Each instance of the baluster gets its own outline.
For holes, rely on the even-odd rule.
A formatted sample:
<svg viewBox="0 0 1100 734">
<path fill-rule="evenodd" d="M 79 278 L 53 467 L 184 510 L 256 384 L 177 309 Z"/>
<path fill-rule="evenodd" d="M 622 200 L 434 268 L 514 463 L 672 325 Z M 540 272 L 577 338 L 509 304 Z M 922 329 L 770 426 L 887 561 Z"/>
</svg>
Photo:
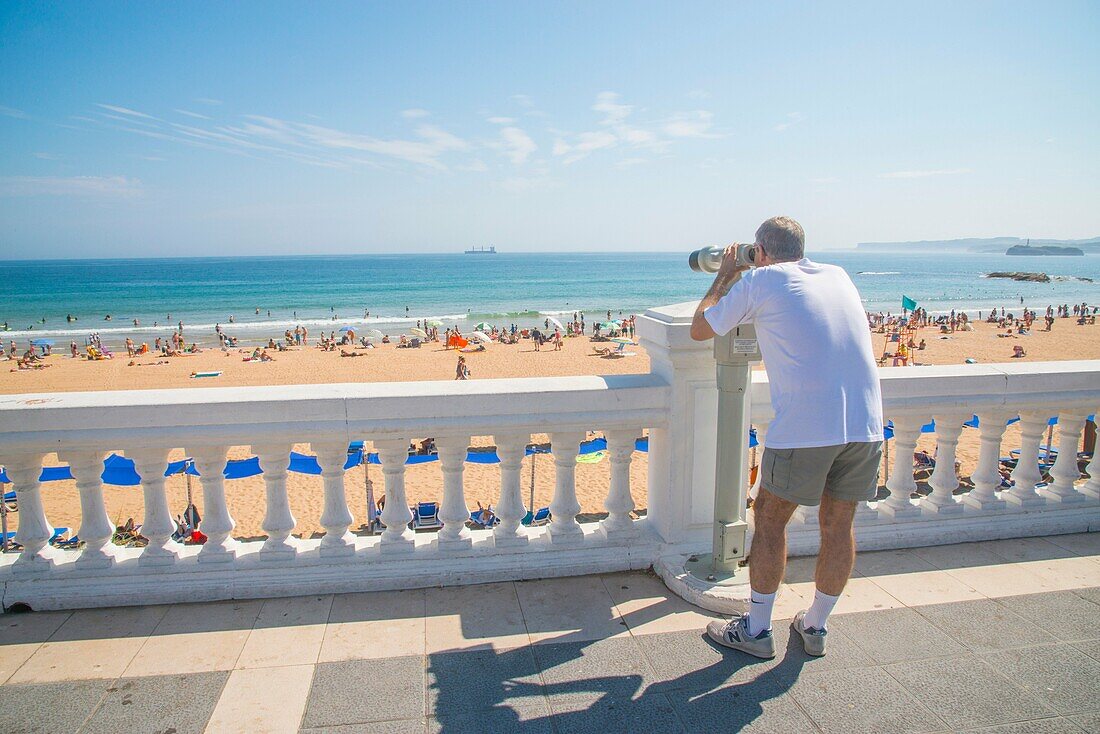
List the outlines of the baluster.
<svg viewBox="0 0 1100 734">
<path fill-rule="evenodd" d="M 109 518 L 104 504 L 102 479 L 104 452 L 96 450 L 63 451 L 58 458 L 68 463 L 75 478 L 81 504 L 81 522 L 78 535 L 84 546 L 77 560 L 78 567 L 97 568 L 111 567 L 115 559 L 110 545 L 115 529 Z"/>
<path fill-rule="evenodd" d="M 1095 446 L 1093 456 L 1086 469 L 1090 479 L 1078 489 L 1084 496 L 1094 499 L 1100 499 L 1100 451 L 1095 450 Z M 1100 414 L 1100 409 L 1095 413 Z M 1100 420 L 1100 415 L 1098 415 L 1098 420 Z"/>
<path fill-rule="evenodd" d="M 579 444 L 586 437 L 583 432 L 568 431 L 551 433 L 552 450 L 555 464 L 555 491 L 550 507 L 552 519 L 548 528 L 551 541 L 556 544 L 577 544 L 583 541 L 583 532 L 576 520 L 581 508 L 576 496 L 575 476 L 576 466 L 576 459 L 579 453 Z"/>
<path fill-rule="evenodd" d="M 1077 452 L 1080 444 L 1086 416 L 1074 413 L 1062 413 L 1059 417 L 1059 429 L 1058 456 L 1051 471 L 1052 483 L 1047 487 L 1038 489 L 1039 494 L 1049 501 L 1065 504 L 1074 504 L 1085 501 L 1085 495 L 1075 489 L 1075 483 L 1081 476 L 1078 466 Z"/>
<path fill-rule="evenodd" d="M 471 436 L 440 436 L 435 439 L 443 476 L 443 498 L 438 516 L 443 523 L 436 540 L 438 549 L 459 550 L 471 547 L 472 539 L 466 523 L 471 517 L 465 500 L 463 478 L 464 464 Z"/>
<path fill-rule="evenodd" d="M 529 538 L 525 528 L 520 525 L 526 513 L 522 499 L 521 476 L 522 462 L 530 433 L 497 435 L 494 437 L 500 462 L 501 474 L 501 494 L 495 513 L 500 521 L 494 530 L 494 542 L 497 547 L 514 547 L 527 545 Z"/>
<path fill-rule="evenodd" d="M 963 428 L 962 423 L 964 416 L 949 414 L 935 415 L 937 444 L 935 461 L 936 465 L 929 480 L 933 492 L 920 500 L 919 505 L 924 514 L 939 516 L 961 514 L 965 507 L 955 499 L 953 493 L 959 486 L 959 480 L 955 466 L 958 441 Z"/>
<path fill-rule="evenodd" d="M 405 463 L 407 459 L 410 442 L 409 438 L 374 440 L 374 445 L 379 454 L 385 482 L 385 502 L 381 518 L 385 527 L 380 540 L 380 552 L 385 553 L 410 553 L 414 550 L 415 540 L 415 532 L 407 526 L 412 519 L 405 489 Z"/>
<path fill-rule="evenodd" d="M 921 509 L 911 502 L 911 496 L 917 489 L 914 474 L 914 453 L 924 419 L 914 416 L 901 416 L 893 418 L 894 428 L 895 452 L 893 468 L 886 485 L 891 494 L 879 504 L 878 510 L 887 517 L 897 520 L 921 517 Z"/>
<path fill-rule="evenodd" d="M 176 551 L 178 545 L 171 537 L 176 529 L 167 500 L 165 471 L 167 467 L 168 450 L 163 448 L 145 448 L 126 452 L 127 456 L 134 461 L 135 468 L 141 480 L 144 502 L 144 512 L 140 533 L 149 540 L 139 558 L 139 565 L 161 566 L 174 564 L 178 557 Z"/>
<path fill-rule="evenodd" d="M 320 556 L 342 556 L 353 555 L 355 551 L 354 538 L 348 529 L 354 520 L 347 503 L 344 482 L 344 469 L 348 456 L 348 441 L 311 443 L 322 470 L 322 476 L 324 488 L 324 507 L 320 521 L 326 532 L 321 541 L 320 548 Z"/>
<path fill-rule="evenodd" d="M 982 511 L 996 511 L 1005 509 L 1007 503 L 995 494 L 1001 488 L 1000 457 L 1002 438 L 1006 428 L 1006 421 L 1009 416 L 1002 412 L 989 412 L 979 414 L 980 448 L 978 463 L 971 476 L 974 486 L 972 490 L 962 497 L 962 502 L 967 507 Z"/>
<path fill-rule="evenodd" d="M 637 536 L 637 529 L 629 514 L 635 509 L 630 490 L 630 467 L 634 451 L 635 437 L 639 431 L 626 429 L 606 431 L 606 436 L 610 465 L 610 485 L 605 507 L 609 513 L 607 518 L 601 522 L 601 527 L 607 539 L 618 538 L 631 538 Z"/>
<path fill-rule="evenodd" d="M 258 457 L 264 480 L 266 493 L 266 511 L 261 527 L 267 535 L 259 556 L 262 560 L 273 560 L 293 557 L 298 551 L 298 543 L 289 536 L 296 525 L 296 520 L 291 512 L 287 488 L 288 468 L 292 448 L 291 444 L 253 444 L 251 449 Z"/>
<path fill-rule="evenodd" d="M 229 536 L 236 526 L 226 502 L 224 472 L 226 466 L 227 446 L 203 446 L 188 450 L 200 475 L 200 482 L 202 489 L 204 514 L 201 520 L 199 530 L 208 537 L 197 556 L 198 562 L 229 562 L 236 558 L 237 542 Z"/>
<path fill-rule="evenodd" d="M 40 478 L 44 453 L 15 454 L 6 462 L 6 471 L 17 492 L 19 523 L 14 539 L 24 547 L 13 565 L 13 572 L 32 572 L 49 570 L 54 567 L 56 551 L 48 545 L 53 533 L 53 528 L 47 520 L 41 498 Z"/>
<path fill-rule="evenodd" d="M 1038 464 L 1039 444 L 1048 425 L 1048 418 L 1045 413 L 1026 412 L 1021 414 L 1021 444 L 1020 455 L 1015 468 L 1010 475 L 1015 485 L 1001 494 L 1009 505 L 1025 509 L 1044 506 L 1046 500 L 1036 492 L 1036 485 L 1043 480 Z"/>
</svg>

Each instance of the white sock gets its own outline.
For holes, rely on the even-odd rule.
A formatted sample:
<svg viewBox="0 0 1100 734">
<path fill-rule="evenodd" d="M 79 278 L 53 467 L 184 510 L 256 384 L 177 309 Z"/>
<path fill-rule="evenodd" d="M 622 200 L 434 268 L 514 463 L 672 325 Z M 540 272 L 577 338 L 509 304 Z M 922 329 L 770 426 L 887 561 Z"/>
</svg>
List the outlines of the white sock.
<svg viewBox="0 0 1100 734">
<path fill-rule="evenodd" d="M 762 631 L 771 627 L 773 609 L 777 593 L 764 594 L 751 589 L 751 602 L 747 625 L 749 634 L 753 636 L 757 635 Z"/>
<path fill-rule="evenodd" d="M 803 623 L 805 627 L 825 630 L 827 620 L 840 597 L 839 596 L 831 596 L 823 593 L 819 590 L 815 590 L 815 598 L 804 617 Z"/>
</svg>

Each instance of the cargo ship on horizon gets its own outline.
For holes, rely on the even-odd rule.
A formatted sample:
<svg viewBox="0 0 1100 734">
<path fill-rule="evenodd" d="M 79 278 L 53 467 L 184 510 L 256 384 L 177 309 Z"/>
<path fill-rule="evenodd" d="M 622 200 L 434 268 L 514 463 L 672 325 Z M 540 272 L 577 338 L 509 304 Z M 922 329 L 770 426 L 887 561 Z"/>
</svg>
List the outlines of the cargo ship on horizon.
<svg viewBox="0 0 1100 734">
<path fill-rule="evenodd" d="M 465 250 L 465 254 L 497 254 L 494 246 L 489 246 L 488 248 L 475 246 L 470 249 Z"/>
</svg>

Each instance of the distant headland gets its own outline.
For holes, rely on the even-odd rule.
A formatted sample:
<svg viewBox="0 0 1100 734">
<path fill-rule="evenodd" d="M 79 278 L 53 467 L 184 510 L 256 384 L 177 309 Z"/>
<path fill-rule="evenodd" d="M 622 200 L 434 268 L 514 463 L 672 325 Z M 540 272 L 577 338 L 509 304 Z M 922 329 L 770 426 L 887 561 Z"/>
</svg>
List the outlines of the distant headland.
<svg viewBox="0 0 1100 734">
<path fill-rule="evenodd" d="M 1029 244 L 1028 239 L 1013 237 L 996 237 L 994 238 L 970 238 L 947 240 L 932 240 L 897 242 L 873 242 L 857 243 L 857 249 L 864 252 L 902 253 L 927 252 L 953 253 L 959 254 L 966 253 L 1048 254 L 1078 254 L 1067 252 L 1007 252 Z M 1081 254 L 1100 255 L 1100 236 L 1081 240 L 1030 239 L 1031 250 L 1054 248 L 1071 248 L 1079 250 Z"/>
<path fill-rule="evenodd" d="M 1079 247 L 1054 246 L 1052 245 L 1042 246 L 1015 245 L 1007 249 L 1005 254 L 1013 256 L 1082 256 L 1086 253 Z"/>
</svg>

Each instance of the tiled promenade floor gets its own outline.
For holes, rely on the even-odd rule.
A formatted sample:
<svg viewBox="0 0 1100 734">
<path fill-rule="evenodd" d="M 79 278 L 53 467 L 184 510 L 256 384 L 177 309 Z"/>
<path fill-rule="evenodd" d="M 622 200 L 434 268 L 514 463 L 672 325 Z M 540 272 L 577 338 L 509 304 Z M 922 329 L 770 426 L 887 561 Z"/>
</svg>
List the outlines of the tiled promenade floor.
<svg viewBox="0 0 1100 734">
<path fill-rule="evenodd" d="M 709 617 L 668 594 L 660 581 L 645 572 L 432 590 L 0 616 L 0 732 L 356 732 L 383 734 L 438 732 L 816 732 L 986 731 L 991 732 L 1100 732 L 1100 533 L 860 554 L 856 575 L 831 622 L 829 656 L 809 659 L 789 638 L 787 623 L 776 621 L 778 658 L 764 662 L 713 648 L 700 633 Z M 788 619 L 812 594 L 812 563 L 794 559 L 776 613 Z"/>
</svg>

